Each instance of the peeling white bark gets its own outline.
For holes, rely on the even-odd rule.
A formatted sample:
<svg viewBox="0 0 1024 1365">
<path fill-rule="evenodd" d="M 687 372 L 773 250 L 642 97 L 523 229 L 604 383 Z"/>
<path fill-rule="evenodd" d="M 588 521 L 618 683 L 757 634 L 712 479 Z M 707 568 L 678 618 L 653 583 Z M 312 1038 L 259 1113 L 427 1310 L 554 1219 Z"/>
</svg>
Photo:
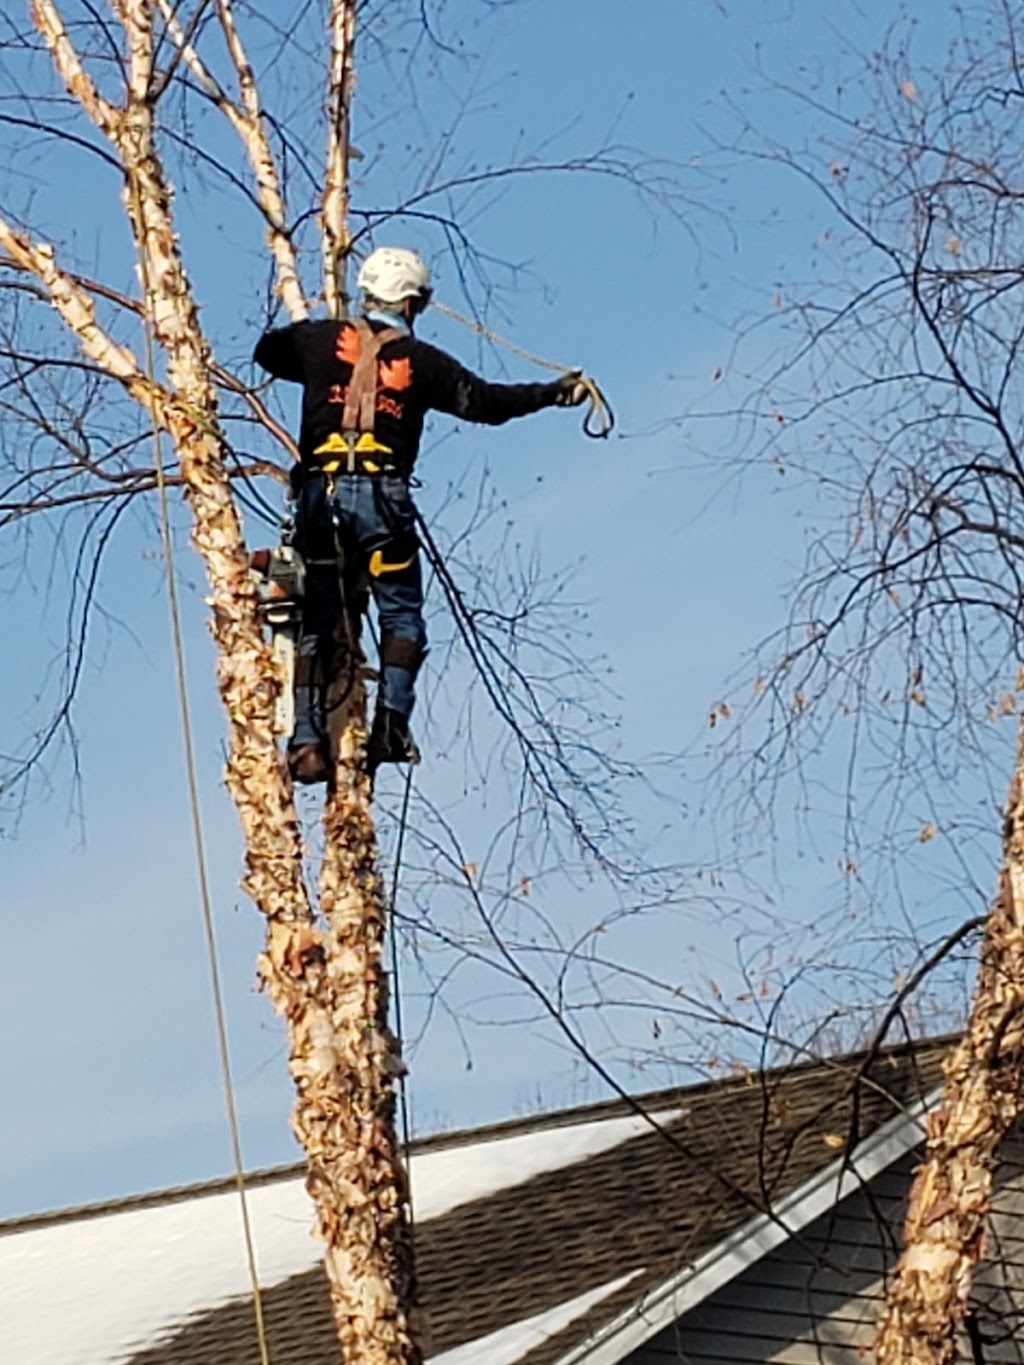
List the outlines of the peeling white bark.
<svg viewBox="0 0 1024 1365">
<path fill-rule="evenodd" d="M 979 975 L 964 1036 L 945 1064 L 945 1089 L 940 1107 L 928 1120 L 926 1160 L 914 1177 L 904 1231 L 904 1251 L 887 1288 L 887 1298 L 875 1344 L 878 1365 L 953 1365 L 958 1358 L 956 1337 L 964 1317 L 975 1267 L 983 1255 L 986 1223 L 1001 1143 L 1024 1113 L 1024 723 L 1022 719 L 1004 821 L 1003 860 L 996 902 L 988 917 Z M 1024 691 L 1024 671 L 1017 688 Z"/>
<path fill-rule="evenodd" d="M 96 321 L 94 304 L 88 292 L 57 267 L 54 249 L 50 244 L 34 242 L 0 218 L 0 244 L 18 267 L 35 275 L 45 287 L 54 307 L 72 332 L 78 337 L 83 350 L 101 368 L 123 384 L 134 397 L 163 421 L 170 401 L 167 389 L 144 374 L 133 352 L 113 339 Z"/>
<path fill-rule="evenodd" d="M 236 26 L 230 0 L 219 0 L 217 11 L 231 60 L 238 78 L 240 103 L 232 100 L 208 69 L 193 45 L 187 41 L 171 0 L 156 0 L 171 37 L 200 86 L 236 130 L 244 146 L 256 184 L 257 197 L 268 226 L 268 243 L 275 261 L 277 289 L 291 321 L 307 318 L 309 310 L 299 275 L 297 260 L 287 228 L 287 211 L 277 164 L 270 145 L 256 81 Z"/>
<path fill-rule="evenodd" d="M 348 254 L 351 242 L 348 226 L 348 169 L 350 153 L 350 112 L 354 83 L 354 52 L 356 0 L 332 0 L 329 16 L 329 29 L 331 46 L 328 81 L 328 135 L 325 180 L 322 204 L 322 244 L 324 297 L 329 317 L 342 316 L 345 311 L 345 288 Z"/>
<path fill-rule="evenodd" d="M 193 519 L 193 544 L 204 561 L 210 586 L 211 629 L 217 647 L 219 688 L 229 721 L 227 784 L 239 812 L 246 852 L 244 887 L 267 919 L 267 940 L 257 965 L 260 981 L 289 1028 L 289 1066 L 298 1092 L 291 1123 L 306 1152 L 342 1358 L 351 1365 L 420 1365 L 422 1357 L 408 1326 L 414 1280 L 404 1177 L 394 1131 L 394 1080 L 401 1068 L 398 1046 L 387 1025 L 386 981 L 381 961 L 385 916 L 368 782 L 362 769 L 361 727 L 346 731 L 336 793 L 324 814 L 328 841 L 320 889 L 325 928 L 317 926 L 302 872 L 302 843 L 291 787 L 274 741 L 273 705 L 280 682 L 261 631 L 241 528 L 226 471 L 210 357 L 174 228 L 171 191 L 157 150 L 152 106 L 155 0 L 113 0 L 129 48 L 128 99 L 120 110 L 101 98 L 82 67 L 53 0 L 33 0 L 33 12 L 60 76 L 118 152 L 127 177 L 123 200 L 139 253 L 145 318 L 166 361 L 167 385 L 151 382 L 130 350 L 117 344 L 97 323 L 91 297 L 57 265 L 51 247 L 31 243 L 0 220 L 0 242 L 23 269 L 32 270 L 87 356 L 121 382 L 172 437 Z M 272 162 L 252 77 L 233 31 L 230 4 L 220 0 L 219 11 L 243 91 L 244 112 L 225 98 L 224 112 L 238 115 L 268 221 L 281 293 L 294 317 L 305 312 L 294 256 L 283 232 L 283 207 L 274 200 L 275 177 L 262 164 Z M 346 150 L 329 178 L 335 242 L 344 231 Z M 355 5 L 346 3 L 348 54 L 349 73 Z"/>
<path fill-rule="evenodd" d="M 120 112 L 102 97 L 86 72 L 68 35 L 62 18 L 52 0 L 30 0 L 31 16 L 53 57 L 56 66 L 70 94 L 77 99 L 91 120 L 104 132 L 109 132 Z"/>
<path fill-rule="evenodd" d="M 333 1219 L 339 1209 L 349 1210 L 344 1227 L 321 1227 L 321 1234 L 332 1248 L 331 1296 L 345 1361 L 404 1361 L 417 1365 L 423 1358 L 410 1333 L 409 1310 L 415 1299 L 413 1252 L 407 1213 L 408 1194 L 396 1137 L 395 1084 L 403 1070 L 399 1045 L 388 1024 L 387 980 L 382 961 L 387 927 L 386 900 L 380 874 L 369 783 L 364 770 L 361 730 L 352 724 L 343 731 L 335 789 L 324 811 L 325 854 L 320 877 L 320 906 L 327 924 L 328 962 L 335 965 L 338 999 L 343 1002 L 333 1042 L 346 1081 L 344 1108 L 331 1114 L 337 1138 L 326 1146 L 319 1173 L 335 1193 L 318 1207 Z M 339 1293 L 338 1286 L 360 1284 L 359 1301 Z"/>
</svg>

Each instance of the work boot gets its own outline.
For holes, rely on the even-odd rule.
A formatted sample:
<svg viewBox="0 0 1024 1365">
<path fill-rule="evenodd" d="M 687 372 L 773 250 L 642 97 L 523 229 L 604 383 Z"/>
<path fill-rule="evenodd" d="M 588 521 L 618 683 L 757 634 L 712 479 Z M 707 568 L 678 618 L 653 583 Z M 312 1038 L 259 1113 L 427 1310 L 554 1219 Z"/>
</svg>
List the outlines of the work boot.
<svg viewBox="0 0 1024 1365">
<path fill-rule="evenodd" d="M 287 759 L 289 768 L 293 781 L 302 784 L 314 784 L 328 781 L 331 776 L 331 763 L 327 743 L 322 742 L 301 744 L 288 749 Z"/>
<path fill-rule="evenodd" d="M 420 754 L 410 732 L 408 720 L 399 712 L 384 706 L 377 708 L 367 745 L 367 770 L 371 776 L 382 763 L 419 763 Z"/>
</svg>

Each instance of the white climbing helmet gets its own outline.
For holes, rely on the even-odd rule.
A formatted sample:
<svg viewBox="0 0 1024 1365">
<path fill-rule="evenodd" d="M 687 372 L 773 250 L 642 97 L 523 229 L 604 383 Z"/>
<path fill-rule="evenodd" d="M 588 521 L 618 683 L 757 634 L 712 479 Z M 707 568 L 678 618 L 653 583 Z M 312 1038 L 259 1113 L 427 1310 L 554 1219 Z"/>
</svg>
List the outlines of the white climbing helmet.
<svg viewBox="0 0 1024 1365">
<path fill-rule="evenodd" d="M 429 269 L 420 257 L 412 250 L 398 247 L 381 247 L 373 251 L 362 264 L 357 277 L 358 287 L 373 298 L 385 304 L 397 304 L 408 298 L 421 297 L 425 303 L 429 299 L 431 280 Z"/>
</svg>

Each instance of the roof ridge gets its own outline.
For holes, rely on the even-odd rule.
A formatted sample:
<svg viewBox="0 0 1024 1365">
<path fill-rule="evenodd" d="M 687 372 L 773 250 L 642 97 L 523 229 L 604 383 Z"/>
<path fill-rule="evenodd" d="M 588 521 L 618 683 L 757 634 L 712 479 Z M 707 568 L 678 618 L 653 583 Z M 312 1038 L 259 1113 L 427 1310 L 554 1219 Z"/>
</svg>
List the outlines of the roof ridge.
<svg viewBox="0 0 1024 1365">
<path fill-rule="evenodd" d="M 876 1053 L 879 1058 L 893 1059 L 946 1047 L 960 1035 L 953 1033 L 913 1039 L 881 1048 L 867 1048 L 754 1071 L 747 1070 L 689 1085 L 668 1087 L 632 1095 L 629 1100 L 618 1097 L 568 1108 L 502 1120 L 488 1125 L 443 1132 L 412 1139 L 412 1155 L 490 1142 L 547 1129 L 563 1128 L 636 1114 L 636 1104 L 652 1114 L 713 1093 L 748 1088 L 756 1077 L 783 1079 L 804 1075 L 815 1068 L 828 1071 L 852 1070 Z M 237 1188 L 235 1176 L 223 1176 L 146 1192 L 0 1220 L 0 1236 L 153 1207 L 233 1192 Z M 246 1188 L 250 1190 L 305 1175 L 305 1164 L 297 1162 L 262 1168 L 245 1174 Z"/>
</svg>

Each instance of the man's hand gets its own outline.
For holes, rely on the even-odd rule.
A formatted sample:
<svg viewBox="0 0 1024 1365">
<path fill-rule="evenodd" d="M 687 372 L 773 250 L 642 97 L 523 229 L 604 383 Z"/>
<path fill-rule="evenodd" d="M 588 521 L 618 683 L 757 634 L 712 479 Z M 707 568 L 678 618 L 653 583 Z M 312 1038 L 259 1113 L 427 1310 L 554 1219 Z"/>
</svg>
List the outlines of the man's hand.
<svg viewBox="0 0 1024 1365">
<path fill-rule="evenodd" d="M 589 391 L 587 385 L 583 382 L 581 370 L 575 370 L 565 373 L 556 383 L 555 404 L 559 406 L 568 406 L 573 407 L 581 405 L 586 401 Z"/>
</svg>

